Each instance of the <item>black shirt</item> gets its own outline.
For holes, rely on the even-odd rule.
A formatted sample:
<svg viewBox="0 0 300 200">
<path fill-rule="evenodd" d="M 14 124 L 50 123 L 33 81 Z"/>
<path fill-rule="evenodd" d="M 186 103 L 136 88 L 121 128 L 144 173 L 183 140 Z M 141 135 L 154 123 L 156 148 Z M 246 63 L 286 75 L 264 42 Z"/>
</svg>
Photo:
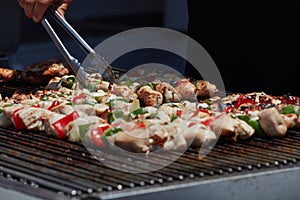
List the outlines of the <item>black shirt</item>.
<svg viewBox="0 0 300 200">
<path fill-rule="evenodd" d="M 289 94 L 300 95 L 300 75 L 298 68 L 300 68 L 300 7 L 292 0 L 198 0 L 188 0 L 189 18 L 188 32 L 189 36 L 198 41 L 206 50 L 210 55 L 216 64 L 223 78 L 226 90 L 234 92 L 243 92 L 264 91 L 271 94 Z M 186 70 L 186 75 L 191 76 L 195 74 L 193 67 L 188 66 Z"/>
</svg>

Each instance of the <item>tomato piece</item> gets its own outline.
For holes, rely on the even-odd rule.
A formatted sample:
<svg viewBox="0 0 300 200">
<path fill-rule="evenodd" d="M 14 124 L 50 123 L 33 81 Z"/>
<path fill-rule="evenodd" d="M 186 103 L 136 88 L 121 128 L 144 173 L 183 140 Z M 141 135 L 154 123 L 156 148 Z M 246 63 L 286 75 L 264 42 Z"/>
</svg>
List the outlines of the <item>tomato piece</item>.
<svg viewBox="0 0 300 200">
<path fill-rule="evenodd" d="M 52 103 L 48 108 L 48 110 L 51 110 L 55 107 L 61 104 L 60 103 L 58 100 L 56 100 L 52 102 Z"/>
<path fill-rule="evenodd" d="M 56 137 L 60 139 L 62 139 L 66 137 L 65 131 L 65 127 L 71 122 L 77 119 L 78 117 L 79 119 L 79 114 L 75 111 L 73 111 L 73 112 L 68 115 L 67 115 L 64 117 L 53 123 L 52 125 L 55 129 L 57 133 Z"/>
<path fill-rule="evenodd" d="M 144 122 L 137 122 L 135 126 L 135 128 L 139 128 L 146 129 L 146 126 Z"/>
<path fill-rule="evenodd" d="M 25 129 L 26 127 L 21 118 L 20 117 L 18 112 L 24 108 L 25 107 L 20 107 L 22 108 L 19 108 L 13 111 L 12 118 L 13 116 L 13 122 L 16 130 L 18 130 Z"/>
</svg>

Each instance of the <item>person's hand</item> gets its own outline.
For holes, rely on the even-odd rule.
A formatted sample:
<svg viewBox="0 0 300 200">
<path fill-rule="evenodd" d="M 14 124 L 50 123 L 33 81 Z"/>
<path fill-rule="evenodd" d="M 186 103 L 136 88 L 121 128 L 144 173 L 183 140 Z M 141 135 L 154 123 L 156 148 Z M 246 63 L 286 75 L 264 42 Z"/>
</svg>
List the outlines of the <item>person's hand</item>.
<svg viewBox="0 0 300 200">
<path fill-rule="evenodd" d="M 18 0 L 19 5 L 24 9 L 25 13 L 26 16 L 33 19 L 36 22 L 40 22 L 44 15 L 48 7 L 52 5 L 60 14 L 60 15 L 64 17 L 64 15 L 69 5 L 71 4 L 72 0 Z"/>
</svg>

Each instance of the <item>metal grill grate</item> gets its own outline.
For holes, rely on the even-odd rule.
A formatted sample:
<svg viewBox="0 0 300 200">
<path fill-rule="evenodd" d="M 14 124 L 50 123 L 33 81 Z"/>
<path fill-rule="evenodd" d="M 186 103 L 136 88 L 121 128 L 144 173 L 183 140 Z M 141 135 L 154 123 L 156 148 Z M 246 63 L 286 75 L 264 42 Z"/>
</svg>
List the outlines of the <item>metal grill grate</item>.
<svg viewBox="0 0 300 200">
<path fill-rule="evenodd" d="M 97 160 L 93 158 L 89 152 L 80 144 L 76 144 L 46 136 L 41 133 L 25 131 L 21 133 L 10 129 L 0 129 L 0 171 L 2 178 L 6 178 L 27 185 L 31 185 L 32 189 L 45 189 L 57 194 L 69 197 L 80 197 L 96 193 L 128 189 L 132 189 L 149 186 L 157 184 L 175 184 L 179 181 L 197 181 L 205 179 L 213 179 L 222 176 L 233 175 L 237 173 L 250 173 L 259 170 L 295 165 L 300 158 L 300 135 L 294 131 L 290 131 L 285 138 L 268 140 L 258 138 L 254 138 L 250 141 L 242 141 L 238 143 L 232 143 L 220 141 L 208 155 L 201 160 L 198 159 L 198 149 L 190 149 L 175 162 L 164 168 L 154 172 L 135 174 L 125 173 L 106 167 Z M 158 161 L 163 162 L 170 158 L 162 156 L 157 158 Z M 119 164 L 115 158 L 112 158 L 111 163 Z"/>
</svg>

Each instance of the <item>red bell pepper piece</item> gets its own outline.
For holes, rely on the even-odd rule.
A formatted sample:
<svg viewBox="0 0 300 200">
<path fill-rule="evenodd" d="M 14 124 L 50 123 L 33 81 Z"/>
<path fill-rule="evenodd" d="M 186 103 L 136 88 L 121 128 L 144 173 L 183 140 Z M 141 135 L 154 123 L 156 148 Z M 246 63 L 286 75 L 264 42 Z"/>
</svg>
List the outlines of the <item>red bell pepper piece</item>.
<svg viewBox="0 0 300 200">
<path fill-rule="evenodd" d="M 78 117 L 79 119 L 79 114 L 75 111 L 73 111 L 73 112 L 60 119 L 52 124 L 52 125 L 55 129 L 57 133 L 57 138 L 62 139 L 66 137 L 65 132 L 65 128 L 67 125 L 68 124 L 73 121 L 77 119 Z"/>
<path fill-rule="evenodd" d="M 208 119 L 200 122 L 203 124 L 208 127 L 209 125 L 210 127 L 210 125 L 213 120 L 211 117 L 210 119 Z"/>
<path fill-rule="evenodd" d="M 233 107 L 229 106 L 227 108 L 226 106 L 225 112 L 228 113 L 233 111 Z"/>
<path fill-rule="evenodd" d="M 188 125 L 189 128 L 197 124 L 194 122 L 190 122 Z"/>
<path fill-rule="evenodd" d="M 19 116 L 19 113 L 17 113 L 25 107 L 20 107 L 22 108 L 19 108 L 15 110 L 14 110 L 12 115 L 15 128 L 17 130 L 25 129 L 26 127 L 22 120 Z"/>
<path fill-rule="evenodd" d="M 236 100 L 234 104 L 235 109 L 236 108 L 237 108 L 241 107 L 239 106 L 245 103 L 249 103 L 254 104 L 254 100 L 252 99 L 247 98 L 245 95 L 240 95 Z"/>
<path fill-rule="evenodd" d="M 137 122 L 135 126 L 135 128 L 147 129 L 146 128 L 146 126 L 144 122 Z"/>
<path fill-rule="evenodd" d="M 176 116 L 181 117 L 183 113 L 183 111 L 181 110 L 176 110 Z"/>
<path fill-rule="evenodd" d="M 55 107 L 61 104 L 60 103 L 58 100 L 54 100 L 50 106 L 49 105 L 48 110 L 51 110 Z"/>
<path fill-rule="evenodd" d="M 84 93 L 81 93 L 79 94 L 72 99 L 72 103 L 76 103 L 77 101 L 82 99 L 86 97 Z"/>
<path fill-rule="evenodd" d="M 40 108 L 40 105 L 38 103 L 34 103 L 36 104 L 31 105 L 31 107 L 38 108 Z"/>
<path fill-rule="evenodd" d="M 208 110 L 201 107 L 200 107 L 197 109 L 201 112 L 205 112 L 204 113 L 210 114 L 210 112 Z"/>
<path fill-rule="evenodd" d="M 105 146 L 103 141 L 102 138 L 103 135 L 105 131 L 106 130 L 111 127 L 109 126 L 111 125 L 106 124 L 104 125 L 102 125 L 92 130 L 91 131 L 91 137 L 93 144 L 100 147 L 104 147 Z"/>
<path fill-rule="evenodd" d="M 192 116 L 191 117 L 191 118 L 195 117 L 199 115 L 199 112 L 203 112 L 209 114 L 210 116 L 210 112 L 206 109 L 200 107 L 199 109 L 198 107 L 198 111 L 197 109 Z"/>
</svg>

